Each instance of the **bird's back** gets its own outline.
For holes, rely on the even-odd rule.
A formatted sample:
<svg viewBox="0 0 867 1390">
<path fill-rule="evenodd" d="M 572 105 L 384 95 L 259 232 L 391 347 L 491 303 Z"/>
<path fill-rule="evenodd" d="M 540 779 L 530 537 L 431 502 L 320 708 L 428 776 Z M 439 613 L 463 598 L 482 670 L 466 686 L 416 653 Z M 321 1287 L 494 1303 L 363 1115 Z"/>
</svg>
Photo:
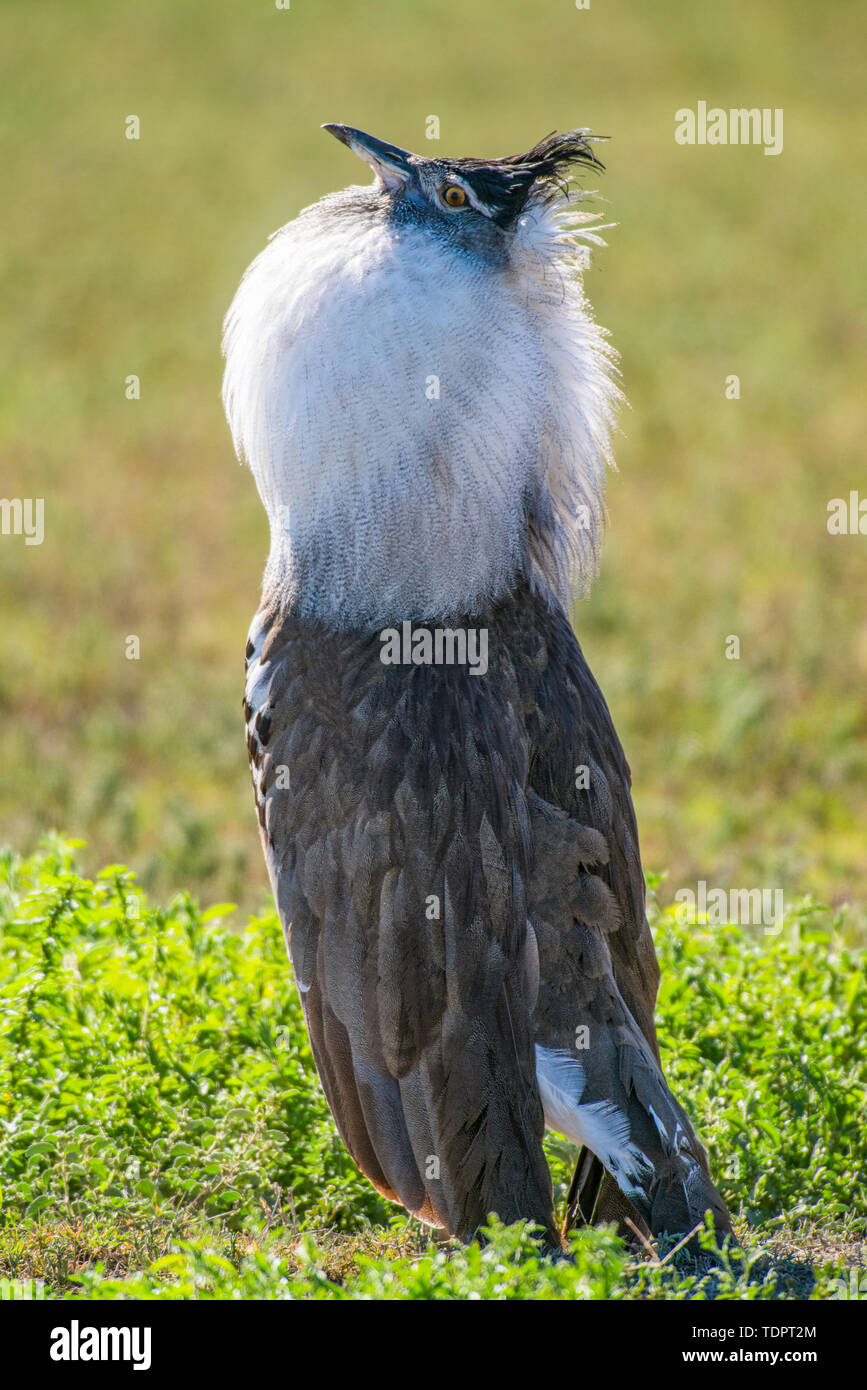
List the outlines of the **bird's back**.
<svg viewBox="0 0 867 1390">
<path fill-rule="evenodd" d="M 494 1208 L 505 1220 L 531 1216 L 555 1239 L 550 1180 L 541 1146 L 544 1120 L 537 1074 L 538 1059 L 573 1046 L 581 1014 L 575 976 L 585 972 L 588 942 L 609 948 L 616 990 L 656 1057 L 653 1013 L 658 970 L 644 912 L 644 892 L 625 761 L 602 698 L 563 613 L 525 587 L 470 621 L 486 633 L 488 669 L 482 679 L 467 664 L 384 664 L 382 638 L 376 630 L 341 634 L 295 617 L 262 610 L 254 623 L 248 650 L 248 743 L 265 852 L 324 1089 L 348 1148 L 377 1187 L 426 1219 L 467 1238 Z"/>
</svg>

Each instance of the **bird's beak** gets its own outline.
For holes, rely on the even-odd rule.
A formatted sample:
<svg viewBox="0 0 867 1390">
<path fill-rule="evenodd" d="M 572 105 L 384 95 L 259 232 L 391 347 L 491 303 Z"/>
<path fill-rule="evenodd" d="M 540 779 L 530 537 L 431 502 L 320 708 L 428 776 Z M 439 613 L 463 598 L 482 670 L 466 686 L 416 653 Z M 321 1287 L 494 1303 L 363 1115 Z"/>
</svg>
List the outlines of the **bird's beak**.
<svg viewBox="0 0 867 1390">
<path fill-rule="evenodd" d="M 411 154 L 407 151 L 379 140 L 372 136 L 344 124 L 326 123 L 322 127 L 351 149 L 357 155 L 370 165 L 381 184 L 387 191 L 393 191 L 401 187 L 409 180 L 411 173 L 409 162 Z"/>
</svg>

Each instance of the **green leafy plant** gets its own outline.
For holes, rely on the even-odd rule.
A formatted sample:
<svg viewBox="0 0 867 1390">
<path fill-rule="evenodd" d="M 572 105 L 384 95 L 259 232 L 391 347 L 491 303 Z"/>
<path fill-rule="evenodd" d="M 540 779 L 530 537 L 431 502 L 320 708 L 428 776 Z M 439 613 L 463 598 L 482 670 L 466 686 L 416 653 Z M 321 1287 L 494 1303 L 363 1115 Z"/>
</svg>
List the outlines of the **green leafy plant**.
<svg viewBox="0 0 867 1390">
<path fill-rule="evenodd" d="M 815 1296 L 845 1286 L 849 1253 L 863 1233 L 867 1203 L 867 1059 L 859 1042 L 867 1030 L 867 991 L 861 954 L 846 946 L 845 921 L 826 908 L 808 902 L 791 910 L 777 938 L 731 926 L 680 923 L 651 896 L 651 913 L 663 972 L 658 1014 L 666 1072 L 700 1123 L 721 1188 L 738 1220 L 742 1253 L 710 1251 L 703 1264 L 657 1250 L 637 1260 L 609 1229 L 578 1232 L 568 1260 L 544 1260 L 526 1228 L 492 1226 L 487 1243 L 462 1249 L 431 1243 L 429 1235 L 362 1180 L 338 1138 L 317 1080 L 279 924 L 273 912 L 239 923 L 230 903 L 202 910 L 185 894 L 162 909 L 148 902 L 128 869 L 112 864 L 91 881 L 75 871 L 76 843 L 53 839 L 32 859 L 0 855 L 0 1272 L 11 1278 L 38 1277 L 65 1296 L 360 1298 L 641 1298 Z M 792 1281 L 760 1244 L 810 1226 L 811 1268 Z M 548 1154 L 562 1194 L 575 1153 L 552 1136 Z"/>
</svg>

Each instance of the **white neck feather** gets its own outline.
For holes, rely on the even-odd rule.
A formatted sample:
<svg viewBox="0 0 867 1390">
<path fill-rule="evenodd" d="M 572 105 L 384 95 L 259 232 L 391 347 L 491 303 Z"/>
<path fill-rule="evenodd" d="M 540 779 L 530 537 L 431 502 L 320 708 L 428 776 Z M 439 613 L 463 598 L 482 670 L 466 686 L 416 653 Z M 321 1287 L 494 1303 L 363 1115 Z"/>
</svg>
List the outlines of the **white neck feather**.
<svg viewBox="0 0 867 1390">
<path fill-rule="evenodd" d="M 238 456 L 248 461 L 269 517 L 272 539 L 264 595 L 333 626 L 353 627 L 477 614 L 523 574 L 565 602 L 594 577 L 605 513 L 603 491 L 614 411 L 621 396 L 613 380 L 615 357 L 584 301 L 580 276 L 587 251 L 574 237 L 600 242 L 564 205 L 528 211 L 514 235 L 508 266 L 490 267 L 418 228 L 393 225 L 375 215 L 346 215 L 346 200 L 363 192 L 353 189 L 324 200 L 274 236 L 246 273 L 226 318 L 224 401 Z"/>
</svg>

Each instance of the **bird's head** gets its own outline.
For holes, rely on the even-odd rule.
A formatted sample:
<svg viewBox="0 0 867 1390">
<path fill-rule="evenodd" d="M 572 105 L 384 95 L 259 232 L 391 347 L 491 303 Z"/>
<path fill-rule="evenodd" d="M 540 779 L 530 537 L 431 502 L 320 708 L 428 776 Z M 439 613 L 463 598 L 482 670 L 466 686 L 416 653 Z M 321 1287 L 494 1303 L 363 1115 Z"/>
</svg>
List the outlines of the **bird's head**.
<svg viewBox="0 0 867 1390">
<path fill-rule="evenodd" d="M 397 222 L 416 223 L 449 242 L 491 260 L 501 259 L 523 213 L 563 196 L 566 176 L 574 164 L 602 171 L 604 167 L 589 147 L 593 136 L 585 129 L 550 135 L 522 154 L 492 159 L 422 157 L 346 125 L 329 122 L 322 127 L 347 146 L 375 172 L 374 188 L 385 211 Z"/>
</svg>

